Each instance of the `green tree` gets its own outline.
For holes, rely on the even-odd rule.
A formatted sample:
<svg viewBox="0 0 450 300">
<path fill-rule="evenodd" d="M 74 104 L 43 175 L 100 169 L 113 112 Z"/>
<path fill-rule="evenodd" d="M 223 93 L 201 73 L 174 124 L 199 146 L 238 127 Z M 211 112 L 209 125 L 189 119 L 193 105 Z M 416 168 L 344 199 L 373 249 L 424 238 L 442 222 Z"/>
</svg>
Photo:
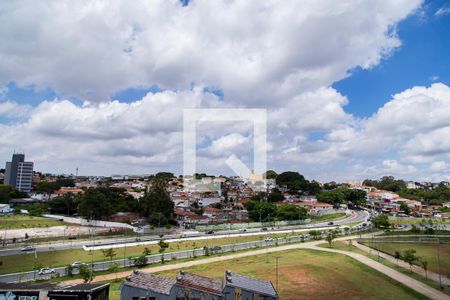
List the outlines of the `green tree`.
<svg viewBox="0 0 450 300">
<path fill-rule="evenodd" d="M 135 266 L 140 267 L 146 266 L 148 261 L 147 257 L 143 254 L 133 259 L 133 262 Z"/>
<path fill-rule="evenodd" d="M 116 281 L 117 279 L 117 272 L 119 268 L 119 264 L 116 262 L 112 263 L 110 263 L 108 269 L 109 272 L 114 273 L 115 273 Z"/>
<path fill-rule="evenodd" d="M 273 170 L 267 170 L 265 173 L 266 180 L 267 179 L 277 179 L 275 178 L 279 175 Z"/>
<path fill-rule="evenodd" d="M 103 255 L 104 255 L 105 258 L 109 258 L 109 259 L 111 262 L 116 255 L 116 253 L 114 249 L 113 248 L 109 248 L 107 249 L 103 249 L 101 250 Z"/>
<path fill-rule="evenodd" d="M 296 207 L 295 205 L 291 205 L 287 204 L 288 205 L 282 205 L 277 208 L 277 218 L 280 220 L 302 220 L 306 218 L 307 212 L 305 208 L 301 207 Z"/>
<path fill-rule="evenodd" d="M 280 202 L 284 200 L 285 199 L 281 192 L 277 191 L 273 192 L 270 192 L 267 197 L 267 201 L 272 203 L 275 202 Z"/>
<path fill-rule="evenodd" d="M 67 276 L 71 277 L 72 275 L 73 277 L 73 268 L 71 264 L 67 265 L 66 268 Z"/>
<path fill-rule="evenodd" d="M 277 176 L 276 181 L 277 185 L 282 186 L 286 185 L 285 186 L 291 191 L 295 193 L 299 191 L 304 191 L 307 189 L 309 182 L 305 179 L 303 175 L 302 175 L 297 172 L 288 171 L 282 173 Z"/>
<path fill-rule="evenodd" d="M 112 215 L 112 209 L 111 204 L 103 193 L 98 190 L 93 188 L 88 188 L 85 192 L 80 198 L 78 202 L 78 213 L 82 216 L 86 217 L 88 219 L 100 219 L 104 217 Z"/>
<path fill-rule="evenodd" d="M 385 214 L 381 214 L 373 218 L 372 222 L 376 228 L 386 228 L 390 227 L 390 222 L 389 224 L 388 216 Z"/>
<path fill-rule="evenodd" d="M 399 206 L 400 211 L 404 212 L 405 214 L 409 214 L 410 212 L 410 210 L 408 206 L 405 202 L 400 202 L 400 208 Z"/>
<path fill-rule="evenodd" d="M 165 220 L 169 220 L 173 214 L 174 204 L 165 188 L 166 183 L 162 180 L 155 180 L 153 184 L 152 190 L 144 195 L 144 196 L 140 201 L 142 207 L 142 211 L 145 217 L 154 216 L 156 212 L 156 214 L 160 214 L 165 217 Z M 150 224 L 155 225 L 166 225 L 161 222 L 161 216 L 158 221 L 154 218 L 149 219 Z"/>
<path fill-rule="evenodd" d="M 94 273 L 91 267 L 87 265 L 83 264 L 79 266 L 79 273 L 80 277 L 84 280 L 85 283 L 90 282 L 92 281 L 94 277 Z"/>
<path fill-rule="evenodd" d="M 321 202 L 333 204 L 335 205 L 345 203 L 346 198 L 342 190 L 337 189 L 335 190 L 326 191 L 322 191 L 317 195 L 316 196 L 317 200 Z"/>
<path fill-rule="evenodd" d="M 0 203 L 5 204 L 6 202 L 6 204 L 10 202 L 11 198 L 10 194 L 11 194 L 12 189 L 10 186 L 2 184 L 0 184 Z"/>
<path fill-rule="evenodd" d="M 417 256 L 416 255 L 416 250 L 412 249 L 408 249 L 404 251 L 402 257 L 403 260 L 410 265 L 410 269 L 412 273 L 412 266 L 414 263 L 414 262 L 418 261 L 419 257 Z"/>
<path fill-rule="evenodd" d="M 398 264 L 398 260 L 402 258 L 401 253 L 399 251 L 395 251 L 394 256 L 394 257 L 397 261 L 397 265 Z"/>
<path fill-rule="evenodd" d="M 248 211 L 249 217 L 252 221 L 259 222 L 259 221 L 264 222 L 269 221 L 271 218 L 276 216 L 277 208 L 274 204 L 266 202 L 262 202 L 250 201 L 247 205 L 247 209 Z"/>
<path fill-rule="evenodd" d="M 72 193 L 67 193 L 62 196 L 53 198 L 48 202 L 48 206 L 51 213 L 62 214 L 73 215 L 76 211 L 75 195 Z"/>
<path fill-rule="evenodd" d="M 158 241 L 159 248 L 160 246 L 159 253 L 163 253 L 169 246 L 169 244 L 162 239 L 160 239 L 159 243 Z"/>
<path fill-rule="evenodd" d="M 425 272 L 426 278 L 427 279 L 428 262 L 429 261 L 424 260 L 420 260 L 420 263 Z"/>
<path fill-rule="evenodd" d="M 327 235 L 326 238 L 325 238 L 329 245 L 330 248 L 332 245 L 333 240 L 337 237 L 336 236 L 333 230 L 330 230 Z"/>
</svg>

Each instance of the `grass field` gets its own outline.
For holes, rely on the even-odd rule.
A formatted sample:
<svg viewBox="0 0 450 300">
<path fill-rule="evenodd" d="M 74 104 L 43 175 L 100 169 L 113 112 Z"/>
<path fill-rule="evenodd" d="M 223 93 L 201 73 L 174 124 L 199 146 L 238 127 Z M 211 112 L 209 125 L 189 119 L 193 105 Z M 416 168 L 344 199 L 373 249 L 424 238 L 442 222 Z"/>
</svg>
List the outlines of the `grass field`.
<svg viewBox="0 0 450 300">
<path fill-rule="evenodd" d="M 428 269 L 433 272 L 438 273 L 439 269 L 437 257 L 437 249 L 436 244 L 420 244 L 398 243 L 374 243 L 372 246 L 370 243 L 366 243 L 366 245 L 371 247 L 376 248 L 383 252 L 394 255 L 397 250 L 401 253 L 407 249 L 413 249 L 417 251 L 416 255 L 420 257 L 421 260 L 427 260 L 429 265 Z M 450 275 L 450 245 L 446 244 L 441 244 L 439 248 L 440 252 L 440 256 L 441 274 Z M 416 263 L 420 265 L 419 261 Z"/>
<path fill-rule="evenodd" d="M 347 215 L 344 213 L 337 213 L 335 214 L 330 214 L 317 217 L 311 217 L 311 221 L 314 223 L 322 222 L 326 221 L 330 221 L 336 219 L 345 217 Z"/>
<path fill-rule="evenodd" d="M 347 242 L 332 242 L 332 248 L 340 250 L 353 252 L 361 254 L 366 256 L 374 260 L 376 260 L 383 264 L 400 272 L 439 290 L 440 289 L 439 284 L 429 279 L 427 279 L 423 276 L 415 273 L 412 273 L 409 268 L 402 267 L 395 263 L 391 263 L 391 262 L 384 259 L 379 259 L 376 251 L 372 251 L 372 254 L 359 249 L 352 245 Z M 447 286 L 440 290 L 448 295 L 450 295 L 450 287 Z M 329 247 L 328 243 L 318 245 L 321 247 L 327 248 Z"/>
<path fill-rule="evenodd" d="M 197 266 L 185 270 L 190 272 L 219 279 L 223 278 L 223 272 L 228 269 L 243 274 L 271 281 L 275 286 L 275 257 L 279 255 L 279 291 L 281 299 L 426 299 L 419 294 L 401 285 L 380 273 L 348 257 L 338 254 L 307 250 L 293 250 L 272 254 L 268 254 Z M 174 278 L 179 270 L 160 273 L 160 275 Z M 113 286 L 111 299 L 118 299 L 117 285 Z"/>
<path fill-rule="evenodd" d="M 50 267 L 65 266 L 75 261 L 91 262 L 91 253 L 78 248 L 71 250 L 65 250 L 40 253 L 37 254 L 37 262 L 41 264 L 45 267 Z M 269 236 L 274 237 L 282 237 L 288 234 L 276 235 L 271 233 L 266 235 L 256 236 L 236 237 L 217 239 L 209 239 L 197 241 L 187 241 L 183 242 L 169 243 L 169 247 L 165 252 L 174 252 L 189 249 L 215 246 L 261 240 Z M 0 258 L 3 263 L 0 267 L 0 274 L 12 273 L 32 270 L 34 262 L 34 252 L 30 253 L 25 253 L 17 255 L 4 256 Z M 157 244 L 143 246 L 127 247 L 126 252 L 126 257 L 137 256 L 141 254 L 145 248 L 151 249 L 152 254 L 157 254 L 159 249 Z M 94 261 L 110 260 L 105 258 L 100 250 L 94 252 Z M 124 257 L 125 251 L 124 247 L 115 249 L 116 255 L 115 259 L 120 259 Z"/>
<path fill-rule="evenodd" d="M 40 217 L 36 217 L 25 215 L 7 215 L 5 216 L 0 216 L 0 230 L 9 229 L 19 229 L 37 227 L 46 227 L 66 225 L 67 224 L 54 219 Z"/>
</svg>

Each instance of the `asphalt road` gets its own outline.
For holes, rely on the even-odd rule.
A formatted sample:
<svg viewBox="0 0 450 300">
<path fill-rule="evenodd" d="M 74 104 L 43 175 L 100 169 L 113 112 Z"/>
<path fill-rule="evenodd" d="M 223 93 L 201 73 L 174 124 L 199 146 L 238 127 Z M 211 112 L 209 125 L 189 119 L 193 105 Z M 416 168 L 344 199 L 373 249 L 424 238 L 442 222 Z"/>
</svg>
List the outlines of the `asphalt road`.
<svg viewBox="0 0 450 300">
<path fill-rule="evenodd" d="M 358 222 L 365 222 L 369 214 L 365 211 L 354 211 L 352 216 L 334 221 L 332 226 L 328 225 L 329 221 L 305 225 L 289 226 L 278 228 L 267 228 L 267 231 L 263 231 L 259 228 L 248 229 L 245 233 L 238 230 L 228 230 L 215 232 L 214 234 L 207 234 L 203 232 L 187 233 L 168 235 L 164 235 L 165 242 L 174 242 L 186 240 L 194 240 L 216 238 L 244 236 L 261 235 L 271 233 L 282 233 L 307 231 L 315 229 L 321 229 Z M 118 248 L 126 246 L 128 247 L 137 245 L 154 244 L 161 239 L 157 236 L 139 237 L 138 243 L 135 236 L 128 238 L 105 239 L 95 240 L 90 242 L 85 240 L 84 241 L 68 240 L 62 243 L 54 242 L 46 244 L 34 245 L 35 250 L 38 253 L 53 251 L 73 249 L 87 249 L 95 245 L 94 249 L 109 248 Z M 25 252 L 21 251 L 22 247 L 4 249 L 0 250 L 0 256 L 17 255 Z M 29 251 L 33 253 L 34 251 Z"/>
</svg>

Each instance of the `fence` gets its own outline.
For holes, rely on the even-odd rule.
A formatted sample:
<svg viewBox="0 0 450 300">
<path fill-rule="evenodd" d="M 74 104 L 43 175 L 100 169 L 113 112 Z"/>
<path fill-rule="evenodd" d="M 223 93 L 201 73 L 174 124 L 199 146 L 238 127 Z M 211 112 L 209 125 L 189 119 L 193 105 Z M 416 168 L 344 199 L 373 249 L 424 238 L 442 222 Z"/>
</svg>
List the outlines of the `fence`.
<svg viewBox="0 0 450 300">
<path fill-rule="evenodd" d="M 209 231 L 230 230 L 234 230 L 248 228 L 274 227 L 291 226 L 300 225 L 304 225 L 310 223 L 312 219 L 304 219 L 306 220 L 285 221 L 263 222 L 236 223 L 228 223 L 212 225 L 197 225 L 194 229 L 201 231 Z"/>
<path fill-rule="evenodd" d="M 177 260 L 178 259 L 187 259 L 216 254 L 221 254 L 229 252 L 241 251 L 246 250 L 271 246 L 275 246 L 287 244 L 303 242 L 315 239 L 321 239 L 326 237 L 328 231 L 324 231 L 316 236 L 309 235 L 309 234 L 297 236 L 289 236 L 277 238 L 226 245 L 214 247 L 214 246 L 207 249 L 203 248 L 199 248 L 188 250 L 167 253 L 155 254 L 146 256 L 147 261 L 146 265 Z M 119 259 L 110 261 L 96 262 L 93 263 L 93 269 L 96 271 L 101 271 L 108 270 L 113 263 L 117 263 L 121 267 L 131 267 L 135 266 L 135 257 L 131 258 Z M 4 275 L 0 275 L 0 282 L 23 282 L 36 280 L 36 271 L 29 272 L 25 272 Z M 353 228 L 347 227 L 349 229 L 335 230 L 338 234 L 345 235 L 353 234 L 360 231 L 364 231 L 370 228 Z M 68 271 L 66 267 L 54 268 L 58 276 L 68 276 Z M 78 274 L 78 270 L 74 269 L 72 274 Z M 37 279 L 49 279 L 48 277 L 44 278 L 40 277 Z"/>
</svg>

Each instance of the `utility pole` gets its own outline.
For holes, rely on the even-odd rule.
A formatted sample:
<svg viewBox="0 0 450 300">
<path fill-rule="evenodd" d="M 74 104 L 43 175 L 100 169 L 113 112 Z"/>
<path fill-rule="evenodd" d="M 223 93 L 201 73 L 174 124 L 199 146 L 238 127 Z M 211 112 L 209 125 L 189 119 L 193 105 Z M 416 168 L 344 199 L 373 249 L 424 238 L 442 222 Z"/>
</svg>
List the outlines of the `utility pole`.
<svg viewBox="0 0 450 300">
<path fill-rule="evenodd" d="M 126 255 L 127 239 L 127 228 L 125 231 L 125 240 L 124 255 L 124 269 L 126 266 Z"/>
<path fill-rule="evenodd" d="M 438 237 L 437 239 L 437 252 L 438 264 L 438 268 L 439 278 L 440 288 L 443 289 L 442 281 L 441 276 L 440 259 L 440 241 Z"/>
<path fill-rule="evenodd" d="M 276 256 L 276 290 L 278 294 L 278 262 L 279 256 Z"/>
</svg>

